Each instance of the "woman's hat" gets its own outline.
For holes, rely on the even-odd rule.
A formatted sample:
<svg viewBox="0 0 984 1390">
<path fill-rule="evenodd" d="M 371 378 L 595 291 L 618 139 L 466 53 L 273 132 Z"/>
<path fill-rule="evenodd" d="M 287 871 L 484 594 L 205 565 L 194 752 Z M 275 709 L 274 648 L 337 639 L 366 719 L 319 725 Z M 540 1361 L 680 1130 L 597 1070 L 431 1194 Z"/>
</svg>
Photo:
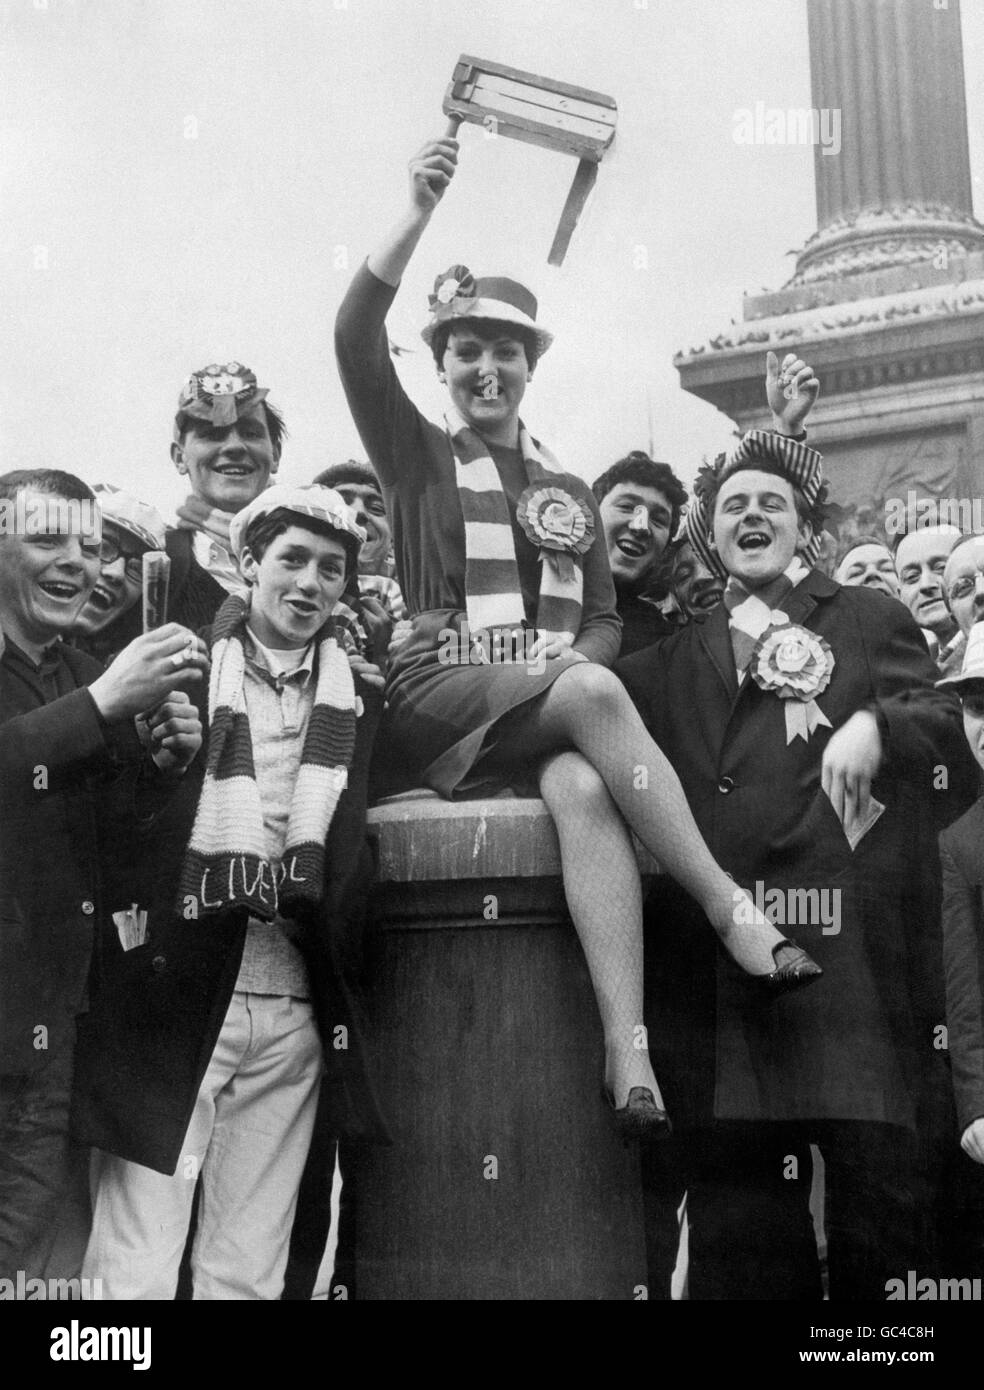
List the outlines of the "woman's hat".
<svg viewBox="0 0 984 1390">
<path fill-rule="evenodd" d="M 282 508 L 297 516 L 300 525 L 311 519 L 338 532 L 349 539 L 349 547 L 357 554 L 366 538 L 366 531 L 356 522 L 354 514 L 337 491 L 318 485 L 291 485 L 279 484 L 268 488 L 234 516 L 230 524 L 230 542 L 233 553 L 239 558 L 245 545 L 247 530 L 260 518 Z"/>
<path fill-rule="evenodd" d="M 150 550 L 165 550 L 166 523 L 156 509 L 123 490 L 108 484 L 96 484 L 93 488 L 104 520 L 125 531 Z"/>
<path fill-rule="evenodd" d="M 974 624 L 968 635 L 961 670 L 959 674 L 945 678 L 936 682 L 936 688 L 954 688 L 959 694 L 961 687 L 975 682 L 984 684 L 984 620 Z"/>
<path fill-rule="evenodd" d="M 529 290 L 517 281 L 504 277 L 486 277 L 475 279 L 465 266 L 456 265 L 436 278 L 434 292 L 427 297 L 432 317 L 420 334 L 429 346 L 439 325 L 463 319 L 488 319 L 512 324 L 530 331 L 536 338 L 538 355 L 542 355 L 553 341 L 553 334 L 536 323 L 537 300 Z"/>
</svg>

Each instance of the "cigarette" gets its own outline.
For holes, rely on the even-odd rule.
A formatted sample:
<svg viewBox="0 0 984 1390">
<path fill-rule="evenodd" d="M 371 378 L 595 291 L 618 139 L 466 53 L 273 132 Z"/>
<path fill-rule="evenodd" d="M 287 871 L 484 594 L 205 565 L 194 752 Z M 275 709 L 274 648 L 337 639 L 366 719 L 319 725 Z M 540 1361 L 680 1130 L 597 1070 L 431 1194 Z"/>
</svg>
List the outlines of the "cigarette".
<svg viewBox="0 0 984 1390">
<path fill-rule="evenodd" d="M 192 664 L 195 656 L 195 645 L 193 640 L 189 640 L 188 644 L 179 651 L 173 654 L 170 659 L 172 665 L 176 667 L 180 667 L 187 664 Z"/>
</svg>

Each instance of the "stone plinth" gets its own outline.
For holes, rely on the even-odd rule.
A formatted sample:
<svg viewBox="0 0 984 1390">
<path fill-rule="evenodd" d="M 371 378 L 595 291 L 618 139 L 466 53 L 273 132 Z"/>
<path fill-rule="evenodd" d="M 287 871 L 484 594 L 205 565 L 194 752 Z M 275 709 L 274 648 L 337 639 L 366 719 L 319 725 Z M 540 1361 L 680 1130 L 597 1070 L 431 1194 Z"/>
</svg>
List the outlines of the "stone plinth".
<svg viewBox="0 0 984 1390">
<path fill-rule="evenodd" d="M 848 509 L 839 550 L 855 535 L 882 529 L 888 502 L 909 497 L 967 499 L 984 492 L 984 227 L 972 216 L 958 0 L 940 8 L 922 0 L 808 0 L 813 107 L 841 112 L 842 147 L 837 151 L 815 147 L 818 230 L 800 251 L 793 280 L 780 291 L 744 298 L 741 324 L 674 358 L 683 387 L 724 411 L 740 432 L 771 424 L 764 393 L 765 351 L 802 355 L 818 372 L 822 394 L 809 420 L 810 442 L 823 451 L 832 500 Z"/>
<path fill-rule="evenodd" d="M 882 514 L 885 500 L 914 489 L 924 496 L 980 495 L 984 490 L 984 253 L 974 253 L 938 268 L 929 263 L 870 273 L 849 281 L 815 282 L 745 299 L 743 324 L 700 348 L 674 359 L 684 388 L 716 405 L 742 430 L 770 425 L 763 383 L 766 350 L 801 354 L 818 372 L 822 392 L 809 420 L 810 441 L 823 451 L 833 498 L 847 507 Z"/>
<path fill-rule="evenodd" d="M 419 793 L 410 800 L 393 798 L 370 813 L 370 831 L 379 845 L 380 877 L 375 903 L 382 930 L 371 973 L 371 1007 L 378 1079 L 395 1146 L 370 1152 L 359 1185 L 358 1295 L 360 1299 L 634 1299 L 646 1278 L 637 1152 L 622 1148 L 601 1090 L 603 1047 L 598 1012 L 581 950 L 564 905 L 557 841 L 550 817 L 541 801 L 510 799 L 450 803 Z"/>
</svg>

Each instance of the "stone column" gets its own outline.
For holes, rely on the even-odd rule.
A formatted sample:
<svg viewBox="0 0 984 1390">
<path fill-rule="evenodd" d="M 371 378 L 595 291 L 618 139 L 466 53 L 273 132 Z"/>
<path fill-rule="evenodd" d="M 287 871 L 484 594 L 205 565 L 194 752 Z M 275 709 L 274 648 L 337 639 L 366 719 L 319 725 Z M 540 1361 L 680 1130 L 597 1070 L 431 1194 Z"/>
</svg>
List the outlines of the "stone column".
<svg viewBox="0 0 984 1390">
<path fill-rule="evenodd" d="M 794 351 L 814 365 L 821 382 L 821 397 L 810 419 L 811 441 L 823 451 L 833 499 L 846 510 L 837 548 L 843 553 L 853 535 L 877 533 L 900 498 L 969 499 L 984 492 L 984 228 L 972 215 L 959 0 L 806 0 L 812 82 L 817 229 L 797 256 L 796 273 L 784 288 L 745 297 L 740 322 L 674 358 L 683 388 L 716 405 L 742 431 L 771 424 L 763 389 L 766 350 Z M 819 119 L 823 111 L 840 113 L 840 149 L 835 151 L 830 120 Z"/>
<path fill-rule="evenodd" d="M 807 0 L 814 109 L 840 113 L 841 148 L 837 153 L 817 143 L 814 148 L 818 229 L 799 256 L 793 284 L 928 259 L 944 245 L 953 254 L 984 247 L 984 230 L 973 220 L 964 89 L 959 0 L 938 9 L 930 0 Z"/>
</svg>

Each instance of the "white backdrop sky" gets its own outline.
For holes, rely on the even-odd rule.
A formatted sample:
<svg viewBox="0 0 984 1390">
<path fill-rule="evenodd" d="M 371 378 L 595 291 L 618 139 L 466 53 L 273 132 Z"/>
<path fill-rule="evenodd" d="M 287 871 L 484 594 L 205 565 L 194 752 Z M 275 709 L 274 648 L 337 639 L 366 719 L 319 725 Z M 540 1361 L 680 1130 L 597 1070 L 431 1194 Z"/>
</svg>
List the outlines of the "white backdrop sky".
<svg viewBox="0 0 984 1390">
<path fill-rule="evenodd" d="M 399 364 L 408 389 L 424 410 L 437 415 L 444 401 L 419 333 L 433 276 L 459 260 L 478 273 L 513 273 L 539 292 L 542 318 L 558 335 L 527 396 L 524 418 L 567 464 L 590 479 L 631 447 L 647 447 L 651 409 L 655 451 L 689 480 L 703 456 L 725 446 L 731 426 L 715 409 L 683 393 L 671 361 L 674 351 L 703 341 L 740 316 L 741 293 L 780 287 L 792 270 L 789 256 L 815 229 L 812 148 L 734 144 L 734 113 L 740 107 L 811 105 L 804 0 L 188 0 L 0 0 L 3 311 L 0 332 L 0 462 L 3 468 L 55 466 L 126 486 L 170 513 L 183 492 L 167 455 L 179 384 L 194 367 L 235 358 L 252 366 L 289 422 L 281 476 L 298 481 L 361 449 L 335 373 L 331 324 L 351 273 L 406 202 L 406 161 L 425 139 L 444 130 L 441 100 L 458 53 L 467 52 L 612 94 L 619 105 L 618 135 L 561 270 L 545 261 L 575 164 L 569 159 L 463 126 L 460 170 L 404 280 L 389 326 L 395 341 L 416 350 Z M 963 0 L 963 31 L 976 211 L 984 204 L 984 0 Z"/>
</svg>

